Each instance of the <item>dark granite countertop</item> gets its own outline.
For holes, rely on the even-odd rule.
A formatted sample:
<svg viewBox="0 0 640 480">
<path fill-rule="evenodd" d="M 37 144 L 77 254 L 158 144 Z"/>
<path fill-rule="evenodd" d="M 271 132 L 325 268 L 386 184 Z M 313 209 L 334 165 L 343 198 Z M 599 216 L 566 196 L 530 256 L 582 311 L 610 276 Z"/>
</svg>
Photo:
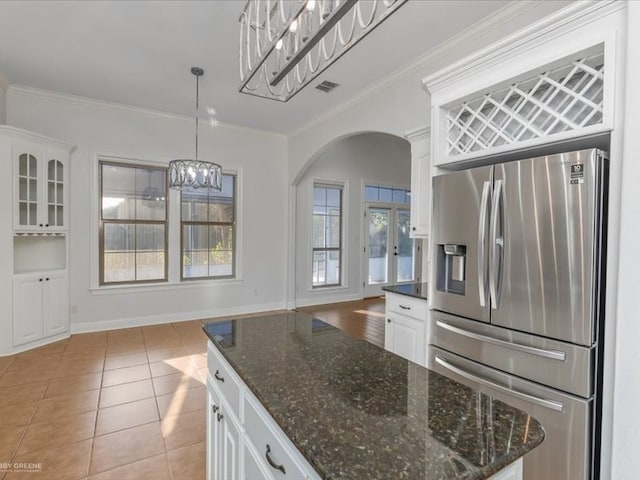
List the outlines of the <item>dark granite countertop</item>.
<svg viewBox="0 0 640 480">
<path fill-rule="evenodd" d="M 487 478 L 537 446 L 544 438 L 543 429 L 537 421 L 523 412 L 364 341 L 351 338 L 337 329 L 300 311 L 206 324 L 204 330 L 250 389 L 322 478 L 329 479 L 472 479 Z"/>
<path fill-rule="evenodd" d="M 382 290 L 387 291 L 391 293 L 395 293 L 409 296 L 419 298 L 424 300 L 428 300 L 428 283 L 412 283 L 408 284 L 392 285 L 382 287 Z"/>
</svg>

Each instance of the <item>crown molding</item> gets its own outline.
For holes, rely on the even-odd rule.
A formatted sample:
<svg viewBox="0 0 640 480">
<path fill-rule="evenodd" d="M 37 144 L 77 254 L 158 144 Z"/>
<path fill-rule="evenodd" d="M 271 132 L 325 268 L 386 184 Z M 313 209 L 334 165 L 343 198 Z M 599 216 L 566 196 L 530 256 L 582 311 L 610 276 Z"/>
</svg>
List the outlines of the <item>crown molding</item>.
<svg viewBox="0 0 640 480">
<path fill-rule="evenodd" d="M 431 127 L 429 126 L 424 126 L 417 128 L 413 129 L 404 133 L 404 137 L 411 143 L 413 143 L 424 140 L 428 140 L 430 135 Z"/>
<path fill-rule="evenodd" d="M 87 97 L 80 96 L 22 85 L 14 84 L 10 86 L 10 92 L 28 96 L 53 99 L 59 101 L 98 108 L 116 110 L 143 115 L 148 117 L 193 122 L 194 117 L 163 111 L 134 106 Z M 285 138 L 285 135 L 275 132 L 257 129 L 220 122 L 216 120 L 214 126 L 206 121 L 201 122 L 201 127 L 206 126 L 210 128 L 217 127 L 255 133 L 263 134 Z"/>
<path fill-rule="evenodd" d="M 294 136 L 321 123 L 331 117 L 348 109 L 374 95 L 384 90 L 396 82 L 426 68 L 432 63 L 461 47 L 474 43 L 480 35 L 484 35 L 498 28 L 502 25 L 534 8 L 538 2 L 530 1 L 513 0 L 492 14 L 482 19 L 436 46 L 421 56 L 409 62 L 386 77 L 376 84 L 362 92 L 348 101 L 318 117 L 310 122 L 290 133 L 289 136 Z"/>
<path fill-rule="evenodd" d="M 0 125 L 0 132 L 17 137 L 29 140 L 35 140 L 48 143 L 68 150 L 70 153 L 75 150 L 76 146 L 70 143 L 34 132 L 7 125 Z"/>
<path fill-rule="evenodd" d="M 6 92 L 9 88 L 11 84 L 9 82 L 2 74 L 1 72 L 0 75 L 0 89 L 4 90 Z"/>
<path fill-rule="evenodd" d="M 594 21 L 593 20 L 627 7 L 625 3 L 615 0 L 603 0 L 595 2 L 587 0 L 579 0 L 557 11 L 528 26 L 523 28 L 480 50 L 438 71 L 423 78 L 422 85 L 430 93 L 435 92 L 455 81 L 459 81 L 467 76 L 471 75 L 488 62 L 522 53 L 523 46 L 530 48 L 545 42 L 555 35 L 566 34 L 568 29 L 574 29 Z"/>
</svg>

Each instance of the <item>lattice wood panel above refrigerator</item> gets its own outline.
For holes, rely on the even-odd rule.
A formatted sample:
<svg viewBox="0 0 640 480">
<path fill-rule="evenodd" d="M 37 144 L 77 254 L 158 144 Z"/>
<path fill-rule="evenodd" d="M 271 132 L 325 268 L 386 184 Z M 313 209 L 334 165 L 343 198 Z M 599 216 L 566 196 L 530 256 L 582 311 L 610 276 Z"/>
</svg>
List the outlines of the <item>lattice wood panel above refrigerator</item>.
<svg viewBox="0 0 640 480">
<path fill-rule="evenodd" d="M 526 79 L 466 101 L 448 109 L 446 114 L 447 132 L 446 154 L 453 157 L 573 130 L 603 123 L 604 54 L 600 53 L 575 60 L 562 66 L 547 70 Z"/>
</svg>

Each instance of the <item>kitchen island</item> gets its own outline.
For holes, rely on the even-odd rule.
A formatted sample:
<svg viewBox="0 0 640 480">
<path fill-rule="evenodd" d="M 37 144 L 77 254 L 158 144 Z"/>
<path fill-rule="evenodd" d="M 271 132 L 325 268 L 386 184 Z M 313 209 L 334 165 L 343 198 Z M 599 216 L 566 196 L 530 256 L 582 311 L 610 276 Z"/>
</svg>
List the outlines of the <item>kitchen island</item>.
<svg viewBox="0 0 640 480">
<path fill-rule="evenodd" d="M 209 338 L 208 363 L 209 368 L 208 477 L 212 479 L 252 478 L 397 479 L 475 479 L 488 478 L 510 465 L 543 441 L 544 433 L 540 423 L 525 413 L 369 343 L 349 337 L 340 330 L 299 311 L 207 324 L 204 329 Z"/>
</svg>

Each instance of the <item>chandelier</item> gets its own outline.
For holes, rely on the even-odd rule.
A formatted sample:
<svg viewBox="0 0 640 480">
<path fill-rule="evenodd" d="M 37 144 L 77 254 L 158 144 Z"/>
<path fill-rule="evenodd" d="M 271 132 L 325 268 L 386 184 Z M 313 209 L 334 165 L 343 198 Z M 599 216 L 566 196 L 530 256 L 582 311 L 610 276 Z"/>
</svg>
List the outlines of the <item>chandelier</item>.
<svg viewBox="0 0 640 480">
<path fill-rule="evenodd" d="M 205 73 L 200 67 L 192 67 L 191 72 L 196 78 L 196 104 L 195 127 L 195 159 L 179 159 L 170 161 L 168 169 L 169 181 L 169 187 L 177 189 L 181 189 L 186 187 L 198 189 L 199 188 L 205 188 L 220 192 L 222 189 L 222 166 L 216 163 L 204 161 L 198 158 L 199 92 L 199 79 Z"/>
<path fill-rule="evenodd" d="M 241 84 L 239 92 L 286 102 L 351 48 L 408 0 L 249 0 L 239 18 L 240 40 L 239 55 Z"/>
</svg>

